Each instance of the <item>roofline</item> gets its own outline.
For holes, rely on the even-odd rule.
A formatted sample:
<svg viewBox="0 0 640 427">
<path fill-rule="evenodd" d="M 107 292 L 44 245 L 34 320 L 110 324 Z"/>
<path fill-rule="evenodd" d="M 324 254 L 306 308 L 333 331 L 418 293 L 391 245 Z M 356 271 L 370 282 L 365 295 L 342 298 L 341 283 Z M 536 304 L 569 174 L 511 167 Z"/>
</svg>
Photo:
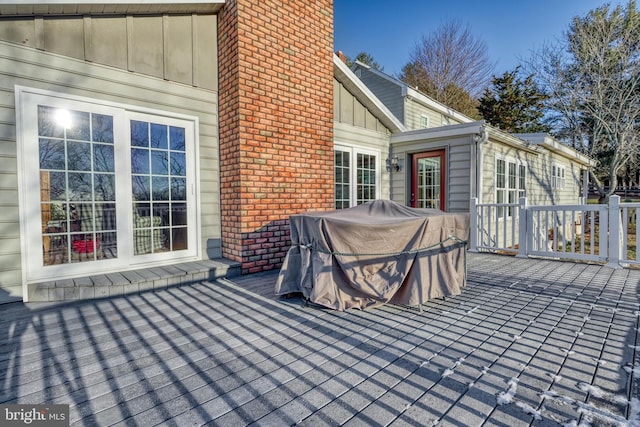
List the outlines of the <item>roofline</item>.
<svg viewBox="0 0 640 427">
<path fill-rule="evenodd" d="M 334 66 L 334 75 L 338 81 L 344 84 L 344 78 L 349 82 L 347 89 L 351 91 L 355 97 L 367 107 L 374 116 L 393 132 L 405 132 L 405 127 L 377 97 L 373 93 L 334 52 L 333 58 Z"/>
<path fill-rule="evenodd" d="M 546 133 L 530 133 L 528 134 L 514 134 L 519 138 L 541 146 L 566 158 L 577 161 L 585 166 L 591 167 L 595 165 L 595 161 L 574 149 L 562 143 Z"/>
<path fill-rule="evenodd" d="M 393 144 L 397 143 L 410 142 L 422 139 L 431 138 L 445 138 L 469 135 L 481 135 L 484 130 L 484 121 L 475 121 L 473 122 L 435 127 L 413 130 L 391 135 L 391 143 Z"/>
<path fill-rule="evenodd" d="M 433 109 L 458 121 L 465 123 L 470 123 L 475 121 L 473 119 L 461 113 L 430 97 L 405 84 L 406 88 L 403 92 L 406 96 L 414 99 L 424 105 Z"/>
<path fill-rule="evenodd" d="M 470 123 L 475 121 L 475 120 L 453 109 L 412 87 L 400 80 L 381 71 L 375 69 L 359 61 L 355 61 L 354 65 L 350 68 L 353 70 L 359 67 L 366 69 L 379 77 L 384 79 L 401 87 L 403 96 L 413 98 L 420 103 L 456 120 L 465 123 Z"/>
<path fill-rule="evenodd" d="M 447 138 L 476 135 L 480 138 L 476 142 L 482 141 L 483 133 L 486 133 L 488 143 L 495 142 L 510 146 L 520 150 L 526 151 L 535 154 L 540 154 L 540 147 L 489 125 L 484 120 L 466 123 L 414 130 L 392 135 L 391 136 L 391 144 L 408 143 L 425 139 Z"/>
</svg>

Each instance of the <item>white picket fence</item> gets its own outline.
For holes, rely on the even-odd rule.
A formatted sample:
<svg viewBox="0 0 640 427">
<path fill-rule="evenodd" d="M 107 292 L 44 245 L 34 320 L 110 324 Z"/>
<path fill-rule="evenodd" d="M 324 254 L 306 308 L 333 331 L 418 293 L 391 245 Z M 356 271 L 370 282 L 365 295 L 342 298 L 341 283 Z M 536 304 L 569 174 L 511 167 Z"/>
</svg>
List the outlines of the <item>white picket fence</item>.
<svg viewBox="0 0 640 427">
<path fill-rule="evenodd" d="M 605 262 L 610 266 L 616 268 L 633 264 L 640 264 L 640 240 L 635 238 L 640 230 L 640 224 L 637 220 L 640 203 L 620 203 L 620 196 L 612 196 L 608 204 L 591 204 L 544 206 L 528 206 L 526 198 L 521 198 L 518 204 L 478 204 L 476 199 L 471 199 L 470 212 L 470 234 L 469 250 L 476 252 L 486 251 L 500 253 L 512 253 L 522 257 L 537 257 Z M 634 245 L 628 244 L 635 239 Z"/>
</svg>

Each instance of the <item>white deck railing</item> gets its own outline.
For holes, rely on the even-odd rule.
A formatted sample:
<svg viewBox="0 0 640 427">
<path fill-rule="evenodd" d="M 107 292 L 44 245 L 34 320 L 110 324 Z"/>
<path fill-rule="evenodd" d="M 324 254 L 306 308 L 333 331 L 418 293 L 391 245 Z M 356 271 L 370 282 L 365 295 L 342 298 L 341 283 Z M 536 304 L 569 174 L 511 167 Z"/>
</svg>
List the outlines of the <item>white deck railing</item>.
<svg viewBox="0 0 640 427">
<path fill-rule="evenodd" d="M 562 259 L 569 259 L 604 262 L 613 267 L 632 264 L 640 264 L 640 242 L 636 237 L 640 231 L 640 224 L 637 220 L 640 203 L 620 203 L 620 196 L 611 196 L 609 204 L 593 204 L 546 206 L 527 206 L 527 198 L 520 199 L 518 204 L 478 204 L 476 199 L 471 199 L 470 212 L 470 250 L 513 253 L 522 257 L 529 256 Z"/>
</svg>

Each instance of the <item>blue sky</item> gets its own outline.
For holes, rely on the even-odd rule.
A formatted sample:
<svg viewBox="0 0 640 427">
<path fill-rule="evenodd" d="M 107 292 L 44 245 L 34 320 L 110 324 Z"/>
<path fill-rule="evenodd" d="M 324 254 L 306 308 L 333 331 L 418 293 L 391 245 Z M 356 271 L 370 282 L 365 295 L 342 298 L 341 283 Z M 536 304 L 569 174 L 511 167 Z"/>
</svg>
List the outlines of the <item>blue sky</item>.
<svg viewBox="0 0 640 427">
<path fill-rule="evenodd" d="M 468 24 L 473 35 L 486 43 L 490 58 L 496 62 L 495 75 L 512 69 L 520 63 L 519 58 L 529 59 L 531 51 L 539 48 L 546 42 L 553 42 L 562 36 L 574 16 L 584 16 L 588 11 L 607 3 L 627 5 L 627 1 L 577 0 L 400 0 L 393 1 L 369 0 L 334 0 L 334 51 L 342 50 L 349 57 L 355 57 L 361 50 L 371 54 L 377 62 L 383 66 L 386 73 L 396 75 L 409 60 L 409 54 L 422 34 L 427 35 L 446 21 L 458 20 L 464 25 Z"/>
</svg>

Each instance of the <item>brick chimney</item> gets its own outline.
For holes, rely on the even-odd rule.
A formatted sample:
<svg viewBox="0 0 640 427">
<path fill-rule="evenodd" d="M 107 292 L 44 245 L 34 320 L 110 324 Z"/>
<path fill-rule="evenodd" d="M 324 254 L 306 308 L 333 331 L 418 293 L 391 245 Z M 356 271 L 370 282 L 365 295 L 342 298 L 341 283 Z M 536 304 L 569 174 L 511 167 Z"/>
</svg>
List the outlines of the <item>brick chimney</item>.
<svg viewBox="0 0 640 427">
<path fill-rule="evenodd" d="M 222 256 L 242 263 L 243 274 L 279 268 L 290 245 L 288 215 L 314 210 L 331 210 L 334 203 L 333 136 L 333 0 L 228 0 L 218 17 L 219 45 L 219 114 L 222 246 Z"/>
</svg>

